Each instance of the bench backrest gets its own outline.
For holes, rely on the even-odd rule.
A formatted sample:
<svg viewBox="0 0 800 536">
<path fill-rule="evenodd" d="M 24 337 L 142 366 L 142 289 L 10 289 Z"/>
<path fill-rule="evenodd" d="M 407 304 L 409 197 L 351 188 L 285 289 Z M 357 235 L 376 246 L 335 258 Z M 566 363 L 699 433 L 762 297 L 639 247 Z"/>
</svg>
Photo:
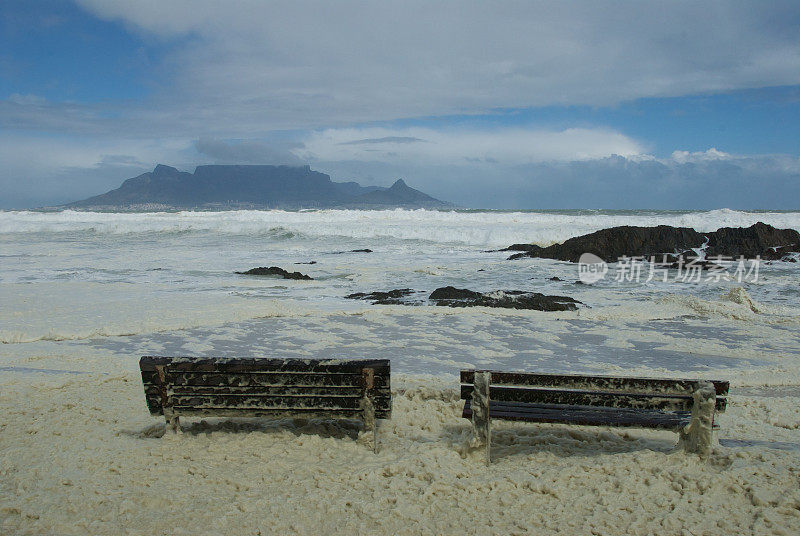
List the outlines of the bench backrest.
<svg viewBox="0 0 800 536">
<path fill-rule="evenodd" d="M 553 374 L 489 371 L 491 375 L 489 398 L 494 401 L 579 406 L 594 406 L 672 411 L 691 411 L 694 392 L 702 383 L 713 382 L 716 392 L 716 412 L 725 412 L 729 382 L 725 381 L 690 379 L 669 379 Z M 461 399 L 469 399 L 472 395 L 475 370 L 461 370 Z"/>
<path fill-rule="evenodd" d="M 368 396 L 374 405 L 376 418 L 385 419 L 391 417 L 390 370 L 389 360 L 336 360 L 187 357 L 165 357 L 145 356 L 139 361 L 147 404 L 151 415 L 163 415 L 166 405 L 179 415 L 205 415 L 248 416 L 285 414 L 361 418 L 363 399 Z"/>
</svg>

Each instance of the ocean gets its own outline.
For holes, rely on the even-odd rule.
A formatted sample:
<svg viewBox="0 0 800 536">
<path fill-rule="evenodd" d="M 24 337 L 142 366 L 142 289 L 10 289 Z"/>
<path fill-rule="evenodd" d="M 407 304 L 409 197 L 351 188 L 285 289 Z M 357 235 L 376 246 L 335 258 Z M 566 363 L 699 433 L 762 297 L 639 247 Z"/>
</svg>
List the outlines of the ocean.
<svg viewBox="0 0 800 536">
<path fill-rule="evenodd" d="M 89 348 L 114 356 L 150 353 L 282 357 L 390 357 L 396 370 L 419 374 L 455 374 L 460 367 L 512 368 L 551 371 L 690 371 L 723 367 L 741 370 L 774 369 L 777 359 L 800 356 L 800 263 L 762 263 L 744 279 L 684 281 L 674 276 L 632 279 L 612 264 L 605 278 L 592 285 L 580 285 L 577 264 L 543 259 L 506 260 L 510 253 L 496 250 L 522 241 L 545 245 L 612 226 L 665 224 L 711 231 L 724 226 L 748 226 L 760 221 L 782 228 L 800 229 L 800 212 L 748 212 L 723 209 L 704 212 L 570 210 L 548 211 L 437 211 L 415 210 L 359 211 L 340 210 L 129 213 L 0 211 L 0 342 L 16 356 L 52 352 L 75 356 Z M 569 296 L 586 304 L 574 312 L 547 312 L 492 309 L 453 309 L 426 304 L 431 290 L 448 285 L 480 291 L 519 290 Z M 420 307 L 378 305 L 344 298 L 350 293 L 410 288 Z M 234 274 L 257 266 L 277 266 L 311 275 L 313 282 Z"/>
</svg>

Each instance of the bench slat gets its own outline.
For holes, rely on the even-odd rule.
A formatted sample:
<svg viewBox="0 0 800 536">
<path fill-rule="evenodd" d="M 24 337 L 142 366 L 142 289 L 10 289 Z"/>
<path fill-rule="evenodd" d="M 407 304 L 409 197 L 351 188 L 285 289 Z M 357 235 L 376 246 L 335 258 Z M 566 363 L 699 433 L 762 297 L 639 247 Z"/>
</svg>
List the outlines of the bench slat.
<svg viewBox="0 0 800 536">
<path fill-rule="evenodd" d="M 492 385 L 508 385 L 548 387 L 570 389 L 597 389 L 605 391 L 646 392 L 650 393 L 659 392 L 666 394 L 691 394 L 695 389 L 698 382 L 709 381 L 714 384 L 717 396 L 727 395 L 729 390 L 729 382 L 717 380 L 683 379 L 672 379 L 633 377 L 597 376 L 562 374 L 550 374 L 517 372 L 485 371 L 492 373 Z M 460 370 L 461 383 L 468 384 L 473 384 L 475 370 Z"/>
<path fill-rule="evenodd" d="M 490 401 L 514 401 L 539 404 L 557 404 L 575 406 L 593 406 L 619 408 L 628 408 L 651 409 L 663 411 L 690 411 L 693 404 L 693 397 L 684 395 L 677 395 L 611 392 L 578 390 L 560 390 L 544 388 L 495 386 L 493 376 L 490 388 Z M 461 385 L 461 398 L 466 400 L 470 398 L 474 389 L 473 385 Z M 726 399 L 718 398 L 716 402 L 719 412 L 725 411 Z"/>
<path fill-rule="evenodd" d="M 225 394 L 239 396 L 276 396 L 299 397 L 319 396 L 328 397 L 343 397 L 360 398 L 364 395 L 362 389 L 355 387 L 304 387 L 292 386 L 288 387 L 274 386 L 267 387 L 261 386 L 191 386 L 173 385 L 172 392 L 176 395 L 221 395 Z M 386 389 L 375 390 L 375 396 L 390 396 L 390 391 Z M 154 396 L 158 394 L 158 386 L 153 385 L 146 391 Z"/>
<path fill-rule="evenodd" d="M 204 407 L 238 407 L 244 409 L 255 409 L 269 407 L 276 407 L 285 409 L 294 408 L 306 408 L 359 409 L 361 399 L 356 397 L 335 397 L 315 396 L 301 397 L 237 395 L 182 395 L 176 394 L 169 397 L 175 407 L 187 406 Z M 376 409 L 386 410 L 390 407 L 391 399 L 386 397 L 374 399 Z"/>
<path fill-rule="evenodd" d="M 222 407 L 204 408 L 183 407 L 177 408 L 182 416 L 234 417 L 243 418 L 306 418 L 338 419 L 342 418 L 362 420 L 364 411 L 358 410 L 343 409 L 327 410 L 323 408 L 294 408 L 290 409 L 278 408 L 243 409 Z M 391 418 L 391 411 L 376 410 L 375 414 L 376 418 L 382 419 Z"/>
<path fill-rule="evenodd" d="M 213 357 L 196 358 L 188 357 L 177 357 L 145 356 L 140 359 L 140 369 L 144 371 L 153 372 L 158 365 L 167 365 L 172 372 L 273 372 L 315 372 L 359 374 L 363 368 L 373 368 L 376 375 L 389 375 L 389 369 L 388 360 L 302 359 L 239 358 Z"/>
<path fill-rule="evenodd" d="M 288 386 L 303 387 L 361 387 L 362 378 L 361 374 L 344 373 L 340 374 L 328 373 L 314 373 L 296 372 L 292 373 L 269 371 L 262 372 L 254 371 L 245 373 L 241 372 L 233 373 L 195 372 L 173 372 L 170 367 L 167 376 L 173 385 L 196 386 L 212 385 L 219 386 L 253 386 L 276 387 Z M 144 384 L 158 384 L 157 372 L 143 371 L 142 376 Z M 375 388 L 388 388 L 389 378 L 388 374 L 375 376 L 374 382 Z"/>
<path fill-rule="evenodd" d="M 490 417 L 509 420 L 550 423 L 563 423 L 593 426 L 603 426 L 642 427 L 647 428 L 677 430 L 687 425 L 692 417 L 690 412 L 681 412 L 645 411 L 642 410 L 628 411 L 617 409 L 603 409 L 595 407 L 571 407 L 529 404 L 525 405 L 500 402 L 490 402 Z M 467 401 L 461 416 L 471 419 L 472 413 L 470 401 Z"/>
</svg>

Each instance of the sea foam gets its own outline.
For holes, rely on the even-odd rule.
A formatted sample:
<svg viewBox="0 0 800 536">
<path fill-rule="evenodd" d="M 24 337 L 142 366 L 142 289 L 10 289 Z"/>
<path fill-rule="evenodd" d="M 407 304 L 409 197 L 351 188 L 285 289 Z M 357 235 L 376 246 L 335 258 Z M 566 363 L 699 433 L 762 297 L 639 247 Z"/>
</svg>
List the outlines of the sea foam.
<svg viewBox="0 0 800 536">
<path fill-rule="evenodd" d="M 721 227 L 745 227 L 761 221 L 779 228 L 800 229 L 800 212 L 749 212 L 724 209 L 701 212 L 639 211 L 580 211 L 534 212 L 397 210 L 380 211 L 328 210 L 294 212 L 277 210 L 259 211 L 120 213 L 83 212 L 68 210 L 58 212 L 0 211 L 0 233 L 60 233 L 122 234 L 139 233 L 214 233 L 236 235 L 256 235 L 275 240 L 288 240 L 299 238 L 343 237 L 357 239 L 378 239 L 385 238 L 468 245 L 480 247 L 501 247 L 516 243 L 535 243 L 543 246 L 606 228 L 623 225 L 643 226 L 668 225 L 693 228 L 701 232 L 713 231 Z"/>
</svg>

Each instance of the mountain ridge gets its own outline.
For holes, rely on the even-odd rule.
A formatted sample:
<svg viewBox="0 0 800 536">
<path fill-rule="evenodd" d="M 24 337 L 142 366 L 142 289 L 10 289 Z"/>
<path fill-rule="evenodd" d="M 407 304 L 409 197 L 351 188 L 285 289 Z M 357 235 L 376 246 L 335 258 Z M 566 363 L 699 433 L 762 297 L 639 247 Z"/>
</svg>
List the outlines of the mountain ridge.
<svg viewBox="0 0 800 536">
<path fill-rule="evenodd" d="M 439 200 L 409 186 L 400 178 L 390 187 L 362 186 L 356 182 L 333 182 L 328 174 L 315 171 L 308 166 L 236 165 L 200 165 L 191 173 L 160 163 L 153 170 L 123 181 L 120 187 L 98 195 L 63 205 L 69 208 L 94 208 L 103 209 L 150 205 L 160 207 L 214 209 L 261 208 L 295 209 L 312 208 L 453 208 L 451 204 Z"/>
</svg>

